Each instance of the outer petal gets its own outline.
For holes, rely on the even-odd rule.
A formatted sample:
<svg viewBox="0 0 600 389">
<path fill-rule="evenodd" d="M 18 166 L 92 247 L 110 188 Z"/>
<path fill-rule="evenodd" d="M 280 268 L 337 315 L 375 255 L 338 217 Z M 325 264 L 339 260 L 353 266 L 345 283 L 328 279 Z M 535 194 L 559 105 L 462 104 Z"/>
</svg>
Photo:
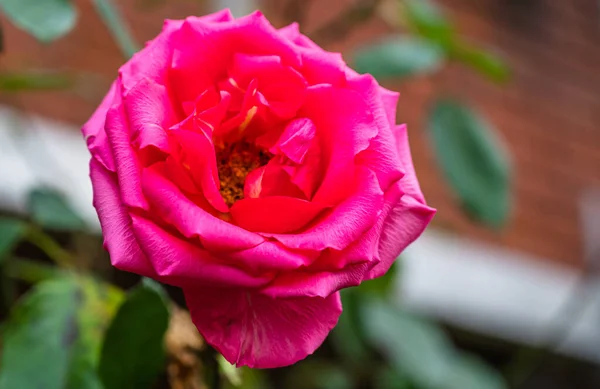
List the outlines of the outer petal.
<svg viewBox="0 0 600 389">
<path fill-rule="evenodd" d="M 120 94 L 117 92 L 111 108 L 109 109 L 106 120 L 105 129 L 114 158 L 116 170 L 118 178 L 118 185 L 123 203 L 128 206 L 147 209 L 148 205 L 141 191 L 140 176 L 141 166 L 135 151 L 132 146 L 131 141 L 131 133 Z"/>
<path fill-rule="evenodd" d="M 207 251 L 193 244 L 187 240 L 180 239 L 161 228 L 151 221 L 137 215 L 132 215 L 132 225 L 134 233 L 142 249 L 146 254 L 160 281 L 180 287 L 194 287 L 200 285 L 207 287 L 224 287 L 229 286 L 250 288 L 257 287 L 267 284 L 272 278 L 268 274 L 256 277 L 252 276 L 235 266 L 227 264 L 221 259 L 215 257 Z"/>
<path fill-rule="evenodd" d="M 104 246 L 108 250 L 112 264 L 119 269 L 149 277 L 157 276 L 145 255 L 141 250 L 132 230 L 131 219 L 126 208 L 120 201 L 120 196 L 114 174 L 106 170 L 95 158 L 90 161 L 90 174 L 93 185 L 94 206 L 98 214 L 104 237 Z"/>
<path fill-rule="evenodd" d="M 400 125 L 396 127 L 394 135 L 396 140 L 401 162 L 405 171 L 405 175 L 401 181 L 401 187 L 404 193 L 405 193 L 421 203 L 425 205 L 425 200 L 418 181 L 412 160 L 408 136 L 407 125 Z"/>
<path fill-rule="evenodd" d="M 274 299 L 251 291 L 235 289 L 184 289 L 187 304 L 195 324 L 207 342 L 216 348 L 231 363 L 241 366 L 248 366 L 252 368 L 274 368 L 292 364 L 313 353 L 322 343 L 331 329 L 335 326 L 342 311 L 339 292 L 326 298 L 314 297 L 306 297 L 290 299 Z"/>
<path fill-rule="evenodd" d="M 85 138 L 89 150 L 93 157 L 97 160 L 109 171 L 115 171 L 115 164 L 106 133 L 104 129 L 106 120 L 106 116 L 114 100 L 117 89 L 117 81 L 115 81 L 97 109 L 91 117 L 82 128 L 82 132 Z"/>
<path fill-rule="evenodd" d="M 358 163 L 363 164 L 375 171 L 381 186 L 382 190 L 387 191 L 391 184 L 401 178 L 404 174 L 400 160 L 399 152 L 394 141 L 393 130 L 396 126 L 391 126 L 389 120 L 389 113 L 385 110 L 390 109 L 389 103 L 393 96 L 386 95 L 385 100 L 381 93 L 382 89 L 371 75 L 363 75 L 348 78 L 348 86 L 362 95 L 365 99 L 373 116 L 378 131 L 376 136 L 372 139 L 367 150 L 360 154 L 360 160 Z M 393 108 L 393 114 L 395 117 L 395 105 Z"/>
<path fill-rule="evenodd" d="M 401 198 L 400 202 L 386 202 L 385 209 L 386 218 L 383 221 L 380 239 L 377 250 L 381 262 L 376 266 L 365 276 L 365 280 L 379 277 L 385 274 L 394 261 L 406 247 L 420 236 L 435 215 L 436 210 L 418 201 L 409 195 L 405 194 Z M 391 191 L 400 191 L 400 183 L 391 189 Z"/>
<path fill-rule="evenodd" d="M 302 58 L 303 65 L 302 69 L 302 73 L 310 85 L 323 84 L 329 84 L 340 87 L 344 86 L 346 81 L 345 70 L 347 67 L 340 53 L 329 52 L 324 50 L 307 37 L 299 32 L 298 23 L 293 23 L 279 30 L 280 34 L 292 42 L 297 46 Z"/>
<path fill-rule="evenodd" d="M 174 87 L 181 101 L 193 101 L 195 97 L 209 86 L 224 78 L 235 53 L 243 52 L 249 54 L 277 55 L 281 57 L 283 64 L 297 68 L 301 68 L 301 59 L 295 47 L 282 37 L 277 32 L 260 12 L 256 12 L 250 15 L 237 19 L 228 23 L 208 24 L 194 17 L 187 18 L 178 33 L 173 58 L 171 73 Z M 191 79 L 190 74 L 195 75 Z"/>
</svg>

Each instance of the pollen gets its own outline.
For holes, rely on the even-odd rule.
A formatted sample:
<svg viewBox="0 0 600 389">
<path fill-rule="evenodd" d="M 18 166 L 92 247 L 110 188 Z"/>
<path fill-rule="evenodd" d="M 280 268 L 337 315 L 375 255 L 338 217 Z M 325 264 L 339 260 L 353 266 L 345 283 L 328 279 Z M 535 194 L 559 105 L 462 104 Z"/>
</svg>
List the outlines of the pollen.
<svg viewBox="0 0 600 389">
<path fill-rule="evenodd" d="M 244 186 L 247 175 L 252 171 L 268 163 L 272 156 L 271 154 L 247 142 L 242 141 L 231 144 L 227 144 L 222 147 L 217 148 L 216 153 L 221 195 L 228 206 L 232 206 L 234 202 L 244 197 Z"/>
</svg>

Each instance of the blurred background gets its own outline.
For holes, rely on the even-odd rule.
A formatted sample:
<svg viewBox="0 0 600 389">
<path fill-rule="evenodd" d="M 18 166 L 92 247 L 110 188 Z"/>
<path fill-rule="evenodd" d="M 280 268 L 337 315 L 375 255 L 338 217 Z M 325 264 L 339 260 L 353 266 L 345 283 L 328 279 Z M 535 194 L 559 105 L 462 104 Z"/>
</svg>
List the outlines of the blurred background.
<svg viewBox="0 0 600 389">
<path fill-rule="evenodd" d="M 390 277 L 373 285 L 368 283 L 344 295 L 345 312 L 339 326 L 317 354 L 291 368 L 262 372 L 232 370 L 219 360 L 220 387 L 265 388 L 379 388 L 383 389 L 600 388 L 600 146 L 600 4 L 594 0 L 411 0 L 126 0 L 110 2 L 103 0 L 0 0 L 2 47 L 0 65 L 0 214 L 21 220 L 82 261 L 92 262 L 90 269 L 125 290 L 138 280 L 97 264 L 109 262 L 102 249 L 88 175 L 89 155 L 79 129 L 98 105 L 127 55 L 160 32 L 163 20 L 203 14 L 229 7 L 237 17 L 259 8 L 277 28 L 298 21 L 302 31 L 329 51 L 339 51 L 357 71 L 372 73 L 386 88 L 401 92 L 397 120 L 407 124 L 415 167 L 426 199 L 438 212 L 429 230 L 403 254 Z M 24 256 L 36 264 L 50 264 L 48 246 L 25 234 L 8 242 L 14 227 L 0 228 L 0 258 L 5 255 L 3 285 L 16 281 L 0 315 L 9 322 L 19 298 L 46 275 L 22 275 L 19 259 Z M 167 368 L 160 370 L 156 388 L 202 388 L 208 363 L 202 351 L 184 359 L 172 342 L 167 344 Z M 5 351 L 0 368 L 0 389 L 31 388 L 12 384 L 5 369 L 14 365 Z M 26 24 L 27 6 L 41 9 L 42 22 Z M 203 349 L 201 338 L 180 335 L 180 342 L 198 342 L 185 347 Z M 185 314 L 176 334 L 187 334 Z M 177 291 L 167 290 L 176 302 Z M 171 331 L 176 316 L 171 310 Z M 60 384 L 40 387 L 70 387 Z"/>
</svg>

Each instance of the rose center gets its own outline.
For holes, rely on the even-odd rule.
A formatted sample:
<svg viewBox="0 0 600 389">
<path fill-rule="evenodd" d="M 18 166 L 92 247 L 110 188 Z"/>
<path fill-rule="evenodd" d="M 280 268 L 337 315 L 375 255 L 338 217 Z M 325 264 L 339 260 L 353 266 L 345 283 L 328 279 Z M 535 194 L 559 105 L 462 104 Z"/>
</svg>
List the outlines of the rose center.
<svg viewBox="0 0 600 389">
<path fill-rule="evenodd" d="M 230 206 L 236 201 L 244 198 L 244 186 L 247 175 L 256 168 L 266 165 L 272 156 L 269 152 L 261 149 L 250 143 L 243 141 L 232 143 L 217 148 L 216 155 L 220 186 L 220 192 L 227 205 Z"/>
</svg>

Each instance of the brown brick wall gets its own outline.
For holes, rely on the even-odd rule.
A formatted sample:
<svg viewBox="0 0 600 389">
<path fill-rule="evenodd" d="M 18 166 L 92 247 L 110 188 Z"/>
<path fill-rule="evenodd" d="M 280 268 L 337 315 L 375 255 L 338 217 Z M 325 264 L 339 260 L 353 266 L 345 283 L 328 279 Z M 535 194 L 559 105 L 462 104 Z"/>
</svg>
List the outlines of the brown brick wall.
<svg viewBox="0 0 600 389">
<path fill-rule="evenodd" d="M 398 116 L 400 121 L 408 123 L 416 168 L 429 203 L 439 209 L 436 224 L 463 234 L 528 252 L 566 265 L 579 267 L 582 263 L 581 235 L 578 219 L 578 202 L 582 192 L 593 185 L 600 185 L 600 11 L 596 0 L 443 0 L 462 33 L 476 41 L 496 47 L 508 58 L 513 71 L 513 81 L 507 86 L 493 85 L 459 66 L 450 66 L 439 75 L 386 85 L 402 92 Z M 509 226 L 502 233 L 494 233 L 469 221 L 456 206 L 456 202 L 441 176 L 426 136 L 426 106 L 440 93 L 450 94 L 470 102 L 486 114 L 502 133 L 512 153 L 515 170 L 515 210 Z M 0 19 L 5 30 L 6 51 L 0 63 L 4 70 L 21 66 L 55 68 L 90 72 L 101 76 L 86 78 L 75 93 L 40 93 L 15 96 L 0 96 L 0 101 L 12 103 L 45 115 L 80 124 L 88 117 L 106 89 L 122 60 L 106 29 L 91 10 L 90 1 L 75 1 L 82 12 L 78 27 L 68 37 L 48 46 L 41 45 Z M 189 0 L 172 1 L 148 10 L 139 10 L 139 0 L 120 3 L 139 40 L 148 40 L 160 30 L 162 18 L 177 18 L 202 11 L 202 4 Z M 342 51 L 349 59 L 352 47 L 391 30 L 381 19 L 374 19 L 328 49 Z M 336 15 L 350 0 L 313 0 L 304 30 L 309 31 Z M 266 2 L 273 16 L 282 0 Z"/>
</svg>

